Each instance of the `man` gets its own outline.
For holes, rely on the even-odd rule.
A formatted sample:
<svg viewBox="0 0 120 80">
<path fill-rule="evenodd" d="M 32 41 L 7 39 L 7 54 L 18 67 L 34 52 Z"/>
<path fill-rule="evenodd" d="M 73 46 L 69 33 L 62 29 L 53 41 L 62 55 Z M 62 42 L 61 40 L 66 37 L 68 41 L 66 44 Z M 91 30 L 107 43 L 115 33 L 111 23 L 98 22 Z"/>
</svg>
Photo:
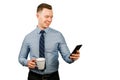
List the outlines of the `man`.
<svg viewBox="0 0 120 80">
<path fill-rule="evenodd" d="M 48 4 L 44 3 L 42 3 L 37 7 L 37 11 L 36 15 L 38 20 L 38 24 L 35 30 L 30 33 L 26 36 L 25 36 L 20 52 L 19 57 L 19 61 L 23 66 L 27 66 L 29 69 L 28 80 L 59 80 L 59 76 L 58 69 L 59 65 L 58 56 L 58 51 L 59 51 L 62 57 L 67 63 L 71 63 L 78 59 L 80 55 L 80 53 L 79 51 L 75 52 L 78 54 L 74 54 L 70 55 L 71 54 L 68 48 L 64 38 L 62 34 L 60 32 L 53 29 L 48 26 L 51 24 L 53 16 L 52 6 Z M 43 51 L 45 56 L 45 69 L 43 70 L 39 70 L 36 65 L 36 59 L 40 57 L 39 55 L 43 53 L 40 52 Z M 42 44 L 40 44 L 40 37 L 43 36 L 44 36 L 44 47 L 41 47 L 44 49 L 40 49 L 40 48 Z M 27 60 L 27 59 L 29 52 L 30 54 L 30 60 Z M 42 35 L 41 31 L 44 31 L 44 34 Z"/>
</svg>

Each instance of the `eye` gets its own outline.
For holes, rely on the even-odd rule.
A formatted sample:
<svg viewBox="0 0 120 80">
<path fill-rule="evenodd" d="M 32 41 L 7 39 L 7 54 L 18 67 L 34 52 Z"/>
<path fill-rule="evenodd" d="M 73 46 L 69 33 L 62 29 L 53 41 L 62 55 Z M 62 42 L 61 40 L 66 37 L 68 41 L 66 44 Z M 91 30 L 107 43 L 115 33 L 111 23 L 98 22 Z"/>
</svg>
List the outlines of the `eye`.
<svg viewBox="0 0 120 80">
<path fill-rule="evenodd" d="M 46 15 L 45 18 L 51 18 L 52 20 L 53 16 Z"/>
<path fill-rule="evenodd" d="M 53 18 L 53 16 L 50 17 Z"/>
<path fill-rule="evenodd" d="M 46 14 L 45 18 L 49 18 L 48 14 L 47 16 Z"/>
</svg>

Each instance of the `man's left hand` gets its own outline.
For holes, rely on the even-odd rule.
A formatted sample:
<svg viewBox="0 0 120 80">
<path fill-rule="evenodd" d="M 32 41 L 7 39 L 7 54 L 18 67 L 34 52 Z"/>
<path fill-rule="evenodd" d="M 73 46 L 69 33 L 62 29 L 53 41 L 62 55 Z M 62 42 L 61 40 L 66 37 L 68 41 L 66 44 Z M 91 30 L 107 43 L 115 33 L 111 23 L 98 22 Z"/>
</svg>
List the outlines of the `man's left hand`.
<svg viewBox="0 0 120 80">
<path fill-rule="evenodd" d="M 70 59 L 75 60 L 77 60 L 80 56 L 80 54 L 79 49 L 77 52 L 70 55 Z"/>
</svg>

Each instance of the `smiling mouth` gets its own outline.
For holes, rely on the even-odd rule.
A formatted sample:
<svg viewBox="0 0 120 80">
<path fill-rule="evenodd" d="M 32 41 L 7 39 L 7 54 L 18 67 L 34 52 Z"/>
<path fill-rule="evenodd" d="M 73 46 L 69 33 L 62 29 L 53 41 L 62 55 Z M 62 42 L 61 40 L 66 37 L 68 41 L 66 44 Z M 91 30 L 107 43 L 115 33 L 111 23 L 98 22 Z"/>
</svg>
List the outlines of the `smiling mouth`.
<svg viewBox="0 0 120 80">
<path fill-rule="evenodd" d="M 51 22 L 46 22 L 46 25 L 50 25 Z"/>
</svg>

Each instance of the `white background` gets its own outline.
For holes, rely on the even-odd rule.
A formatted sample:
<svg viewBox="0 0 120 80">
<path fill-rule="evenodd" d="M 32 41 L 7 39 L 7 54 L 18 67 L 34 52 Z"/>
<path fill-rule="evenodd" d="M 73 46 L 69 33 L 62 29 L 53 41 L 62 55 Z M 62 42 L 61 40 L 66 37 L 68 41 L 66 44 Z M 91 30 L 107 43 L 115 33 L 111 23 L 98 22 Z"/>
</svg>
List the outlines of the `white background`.
<svg viewBox="0 0 120 80">
<path fill-rule="evenodd" d="M 28 68 L 21 66 L 18 61 L 18 57 L 22 42 L 26 34 L 27 34 L 32 31 L 36 27 L 37 23 L 36 12 L 36 8 L 40 3 L 45 2 L 49 3 L 53 6 L 54 16 L 53 21 L 51 25 L 51 27 L 62 32 L 64 36 L 69 47 L 70 51 L 72 51 L 76 44 L 83 44 L 83 46 L 80 51 L 81 55 L 80 59 L 76 61 L 76 62 L 72 64 L 68 64 L 64 62 L 60 55 L 60 69 L 59 67 L 60 76 L 61 80 L 120 80 L 120 28 L 119 30 L 120 24 L 120 4 L 119 0 L 1 0 L 0 3 L 0 74 L 1 74 L 0 78 L 6 80 L 27 80 L 28 70 Z"/>
</svg>

